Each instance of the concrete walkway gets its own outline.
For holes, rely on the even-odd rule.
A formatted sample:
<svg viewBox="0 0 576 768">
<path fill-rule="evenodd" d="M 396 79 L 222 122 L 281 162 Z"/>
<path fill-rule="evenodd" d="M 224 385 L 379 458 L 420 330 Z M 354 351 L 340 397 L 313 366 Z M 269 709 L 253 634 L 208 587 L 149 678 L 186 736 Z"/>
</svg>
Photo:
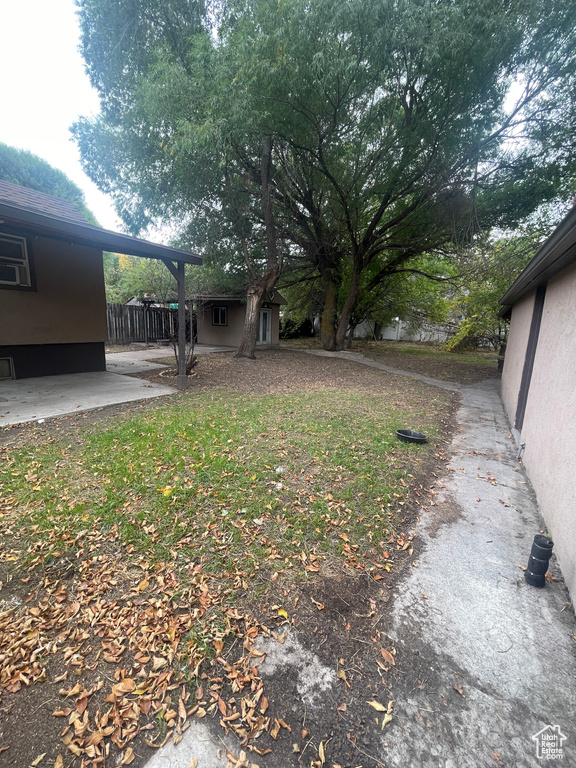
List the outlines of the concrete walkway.
<svg viewBox="0 0 576 768">
<path fill-rule="evenodd" d="M 493 379 L 474 386 L 462 386 L 392 369 L 352 353 L 312 353 L 337 356 L 462 393 L 462 404 L 458 413 L 459 429 L 452 443 L 453 457 L 443 478 L 438 481 L 436 503 L 422 514 L 418 532 L 425 546 L 396 590 L 393 605 L 382 610 L 391 618 L 380 630 L 395 645 L 402 672 L 390 682 L 389 696 L 395 700 L 393 720 L 384 731 L 373 725 L 380 747 L 375 761 L 358 758 L 358 764 L 391 768 L 535 768 L 543 763 L 537 751 L 557 737 L 556 765 L 576 766 L 576 692 L 575 625 L 568 594 L 553 558 L 552 571 L 556 579 L 540 590 L 526 585 L 520 566 L 527 563 L 533 536 L 544 528 L 534 496 L 516 456 L 516 449 L 498 392 L 499 381 Z M 302 708 L 322 699 L 326 686 L 342 684 L 335 677 L 333 668 L 322 668 L 314 654 L 304 650 L 296 632 L 283 645 L 265 640 L 266 662 L 261 669 L 263 679 L 299 680 L 303 669 L 308 670 L 306 683 L 298 687 Z M 227 759 L 221 754 L 222 732 L 215 724 L 194 722 L 177 748 L 170 744 L 155 755 L 146 768 L 187 768 L 196 756 L 199 768 L 224 768 Z M 259 766 L 297 765 L 297 756 L 272 754 L 257 760 Z"/>
<path fill-rule="evenodd" d="M 530 485 L 516 458 L 516 449 L 494 379 L 479 385 L 462 388 L 462 405 L 458 414 L 460 429 L 453 442 L 454 453 L 445 478 L 438 483 L 437 505 L 423 517 L 419 533 L 426 547 L 395 598 L 392 633 L 400 656 L 405 653 L 412 657 L 423 687 L 404 692 L 399 704 L 399 727 L 390 731 L 382 746 L 382 761 L 389 766 L 418 766 L 422 768 L 475 768 L 486 765 L 502 765 L 518 768 L 541 765 L 535 737 L 546 725 L 558 726 L 567 739 L 563 746 L 563 761 L 557 758 L 557 764 L 576 765 L 576 669 L 573 614 L 569 609 L 569 596 L 561 580 L 538 589 L 526 585 L 520 565 L 526 565 L 534 535 L 544 529 Z M 554 564 L 553 576 L 562 576 Z"/>
<path fill-rule="evenodd" d="M 175 360 L 172 347 L 168 346 L 143 348 L 142 349 L 106 354 L 106 366 L 108 371 L 127 375 L 166 367 L 165 365 L 153 361 L 157 359 L 169 359 L 175 366 Z M 233 352 L 235 347 L 200 345 L 196 344 L 194 349 L 196 356 L 218 352 Z"/>
</svg>

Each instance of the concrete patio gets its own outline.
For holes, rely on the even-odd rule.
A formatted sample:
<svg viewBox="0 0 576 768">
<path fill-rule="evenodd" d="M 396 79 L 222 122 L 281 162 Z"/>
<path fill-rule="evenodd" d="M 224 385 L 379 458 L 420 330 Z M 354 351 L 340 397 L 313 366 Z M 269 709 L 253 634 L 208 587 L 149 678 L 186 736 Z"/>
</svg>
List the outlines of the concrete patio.
<svg viewBox="0 0 576 768">
<path fill-rule="evenodd" d="M 0 427 L 33 421 L 37 421 L 122 403 L 131 402 L 175 394 L 177 390 L 173 387 L 151 383 L 144 379 L 136 378 L 130 375 L 166 367 L 166 365 L 153 361 L 172 357 L 173 353 L 171 347 L 147 348 L 106 355 L 107 371 L 41 377 L 0 381 Z M 207 354 L 215 352 L 230 352 L 232 348 L 202 346 L 195 347 L 196 354 Z"/>
</svg>

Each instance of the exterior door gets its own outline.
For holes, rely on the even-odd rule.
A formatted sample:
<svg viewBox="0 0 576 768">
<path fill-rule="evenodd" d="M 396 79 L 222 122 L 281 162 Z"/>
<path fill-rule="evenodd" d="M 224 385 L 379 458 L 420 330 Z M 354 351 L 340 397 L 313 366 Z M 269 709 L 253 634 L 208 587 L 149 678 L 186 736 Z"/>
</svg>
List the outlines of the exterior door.
<svg viewBox="0 0 576 768">
<path fill-rule="evenodd" d="M 271 309 L 261 309 L 259 312 L 258 331 L 257 338 L 257 344 L 262 345 L 270 345 L 271 341 Z"/>
</svg>

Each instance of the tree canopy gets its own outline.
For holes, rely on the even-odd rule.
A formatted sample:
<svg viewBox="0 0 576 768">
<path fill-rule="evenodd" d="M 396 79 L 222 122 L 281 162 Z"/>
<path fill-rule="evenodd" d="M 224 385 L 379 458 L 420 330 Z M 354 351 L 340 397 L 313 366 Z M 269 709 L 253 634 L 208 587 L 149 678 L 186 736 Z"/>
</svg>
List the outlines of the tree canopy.
<svg viewBox="0 0 576 768">
<path fill-rule="evenodd" d="M 574 172 L 573 152 L 575 64 L 573 40 L 576 8 L 559 0 L 457 0 L 433 3 L 415 0 L 228 0 L 211 5 L 191 0 L 78 0 L 83 53 L 92 82 L 101 94 L 102 113 L 96 120 L 81 120 L 74 129 L 88 173 L 104 189 L 114 194 L 120 214 L 134 232 L 159 219 L 176 223 L 183 242 L 247 269 L 253 312 L 288 264 L 322 285 L 322 338 L 327 349 L 341 349 L 355 311 L 376 292 L 398 283 L 390 277 L 410 274 L 425 260 L 433 277 L 441 276 L 431 257 L 445 258 L 469 246 L 490 229 L 515 227 L 546 201 L 569 194 Z"/>
<path fill-rule="evenodd" d="M 28 151 L 19 149 L 0 143 L 0 179 L 67 200 L 76 206 L 76 207 L 90 223 L 97 224 L 96 220 L 91 211 L 87 207 L 83 191 L 60 170 L 54 167 L 44 160 Z"/>
</svg>

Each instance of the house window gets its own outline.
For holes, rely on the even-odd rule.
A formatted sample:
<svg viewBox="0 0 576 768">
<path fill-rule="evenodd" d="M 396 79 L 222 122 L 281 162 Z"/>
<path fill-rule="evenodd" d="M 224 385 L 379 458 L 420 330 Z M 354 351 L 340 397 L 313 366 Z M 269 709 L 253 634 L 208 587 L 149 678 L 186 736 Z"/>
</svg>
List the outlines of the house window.
<svg viewBox="0 0 576 768">
<path fill-rule="evenodd" d="M 31 287 L 31 278 L 29 258 L 26 239 L 18 236 L 0 233 L 0 286 Z"/>
<path fill-rule="evenodd" d="M 212 308 L 212 324 L 215 326 L 227 326 L 227 306 L 218 306 Z"/>
</svg>

